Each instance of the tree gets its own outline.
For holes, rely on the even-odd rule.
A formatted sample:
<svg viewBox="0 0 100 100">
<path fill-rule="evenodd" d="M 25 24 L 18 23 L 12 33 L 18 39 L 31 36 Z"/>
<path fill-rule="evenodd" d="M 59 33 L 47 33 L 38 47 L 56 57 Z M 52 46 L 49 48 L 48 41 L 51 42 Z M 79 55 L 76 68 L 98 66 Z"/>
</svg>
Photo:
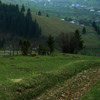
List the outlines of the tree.
<svg viewBox="0 0 100 100">
<path fill-rule="evenodd" d="M 92 28 L 93 26 L 98 35 L 100 35 L 100 28 L 96 25 L 95 20 L 92 24 Z"/>
<path fill-rule="evenodd" d="M 55 43 L 54 38 L 52 35 L 49 35 L 47 39 L 47 43 L 50 50 L 50 53 L 54 52 L 54 41 Z"/>
<path fill-rule="evenodd" d="M 59 47 L 60 49 L 63 53 L 76 53 L 82 49 L 83 49 L 84 45 L 83 47 L 83 39 L 82 41 L 81 36 L 78 30 L 77 30 L 73 33 L 66 33 L 66 34 L 62 32 L 62 33 L 59 34 L 56 40 L 58 45 L 58 49 Z"/>
<path fill-rule="evenodd" d="M 41 55 L 45 55 L 46 53 L 46 49 L 43 44 L 39 44 L 38 50 L 38 54 Z"/>
<path fill-rule="evenodd" d="M 19 43 L 20 48 L 21 46 L 22 55 L 28 55 L 29 51 L 30 53 L 30 48 L 31 44 L 29 40 L 21 40 L 20 38 Z"/>
<path fill-rule="evenodd" d="M 95 20 L 92 24 L 92 27 L 94 27 L 95 31 L 98 31 L 98 25 L 97 27 Z"/>
<path fill-rule="evenodd" d="M 0 4 L 2 4 L 1 0 L 0 0 Z"/>
<path fill-rule="evenodd" d="M 21 12 L 25 12 L 25 8 L 23 3 L 21 10 Z"/>
<path fill-rule="evenodd" d="M 39 10 L 38 15 L 41 16 L 41 11 L 40 12 Z"/>
<path fill-rule="evenodd" d="M 82 49 L 84 48 L 84 44 L 83 46 L 84 42 L 81 37 L 79 30 L 76 30 L 74 34 L 75 35 L 76 47 L 75 53 L 76 53 Z"/>
<path fill-rule="evenodd" d="M 28 19 L 32 20 L 31 12 L 32 11 L 28 8 L 26 16 Z"/>
<path fill-rule="evenodd" d="M 3 37 L 4 38 L 0 38 L 0 48 L 1 50 L 4 46 L 5 42 L 5 38 Z"/>
<path fill-rule="evenodd" d="M 82 32 L 82 34 L 86 34 L 86 29 L 87 28 L 83 27 Z"/>
<path fill-rule="evenodd" d="M 46 17 L 49 17 L 48 13 L 47 15 L 46 13 Z"/>
</svg>

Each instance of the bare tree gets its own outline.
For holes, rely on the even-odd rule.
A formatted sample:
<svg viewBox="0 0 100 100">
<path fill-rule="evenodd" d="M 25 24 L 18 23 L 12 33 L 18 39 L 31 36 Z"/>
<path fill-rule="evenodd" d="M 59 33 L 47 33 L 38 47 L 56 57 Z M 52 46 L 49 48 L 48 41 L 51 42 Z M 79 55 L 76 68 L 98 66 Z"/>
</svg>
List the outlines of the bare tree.
<svg viewBox="0 0 100 100">
<path fill-rule="evenodd" d="M 77 30 L 73 33 L 63 33 L 63 32 L 59 34 L 56 40 L 56 42 L 58 46 L 59 49 L 64 53 L 76 53 L 82 49 L 83 49 L 84 45 L 83 47 L 83 39 L 82 41 L 81 36 L 78 30 Z"/>
</svg>

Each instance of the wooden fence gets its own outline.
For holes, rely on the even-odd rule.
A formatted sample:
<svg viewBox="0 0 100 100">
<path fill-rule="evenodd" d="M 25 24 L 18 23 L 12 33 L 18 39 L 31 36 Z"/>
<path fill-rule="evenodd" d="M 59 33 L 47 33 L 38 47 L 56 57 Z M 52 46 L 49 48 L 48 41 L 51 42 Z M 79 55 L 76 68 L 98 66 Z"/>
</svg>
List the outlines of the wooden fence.
<svg viewBox="0 0 100 100">
<path fill-rule="evenodd" d="M 21 51 L 19 50 L 1 50 L 0 52 L 0 56 L 13 56 L 22 55 Z"/>
</svg>

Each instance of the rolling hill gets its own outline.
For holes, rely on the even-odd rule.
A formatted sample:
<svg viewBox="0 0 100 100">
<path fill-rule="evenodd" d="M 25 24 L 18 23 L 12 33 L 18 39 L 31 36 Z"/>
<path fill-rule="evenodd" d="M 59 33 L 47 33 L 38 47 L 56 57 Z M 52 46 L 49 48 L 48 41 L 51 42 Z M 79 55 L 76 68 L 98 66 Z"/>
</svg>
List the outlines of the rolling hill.
<svg viewBox="0 0 100 100">
<path fill-rule="evenodd" d="M 50 35 L 48 34 L 53 34 L 51 35 L 56 36 L 62 32 L 66 32 L 65 33 L 69 32 L 73 32 L 77 29 L 81 30 L 79 31 L 82 32 L 83 26 L 70 23 L 66 21 L 62 21 L 61 19 L 54 17 L 47 17 L 43 16 L 33 15 L 33 20 L 35 20 L 36 19 L 42 29 L 42 34 L 46 36 Z M 84 41 L 86 46 L 91 47 L 98 47 L 100 44 L 100 40 L 99 40 L 97 35 L 96 34 L 96 33 L 92 27 L 86 26 L 85 25 L 87 33 L 84 35 L 82 35 L 82 37 Z"/>
</svg>

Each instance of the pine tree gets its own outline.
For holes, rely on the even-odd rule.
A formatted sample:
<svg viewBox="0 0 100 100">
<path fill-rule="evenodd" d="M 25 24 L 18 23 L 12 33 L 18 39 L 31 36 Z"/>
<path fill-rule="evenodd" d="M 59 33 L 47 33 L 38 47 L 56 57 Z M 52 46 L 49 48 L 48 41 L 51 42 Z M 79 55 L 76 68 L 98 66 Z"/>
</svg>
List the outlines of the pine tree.
<svg viewBox="0 0 100 100">
<path fill-rule="evenodd" d="M 76 48 L 75 53 L 76 53 L 82 49 L 84 48 L 83 43 L 84 43 L 81 37 L 79 30 L 76 30 L 74 34 L 75 36 Z"/>
<path fill-rule="evenodd" d="M 49 17 L 48 13 L 47 15 L 46 13 L 46 17 Z"/>
<path fill-rule="evenodd" d="M 52 35 L 48 35 L 50 36 L 47 38 L 47 43 L 50 50 L 50 53 L 54 52 L 54 41 L 55 43 L 54 38 Z"/>
<path fill-rule="evenodd" d="M 41 11 L 40 12 L 39 10 L 38 15 L 41 16 Z"/>
<path fill-rule="evenodd" d="M 19 43 L 20 48 L 21 46 L 22 55 L 28 55 L 29 51 L 30 53 L 30 48 L 31 44 L 29 40 L 21 40 L 20 38 Z"/>
<path fill-rule="evenodd" d="M 25 8 L 23 3 L 21 10 L 21 12 L 25 12 Z"/>
<path fill-rule="evenodd" d="M 31 12 L 32 11 L 28 8 L 26 16 L 28 19 L 32 20 Z"/>
<path fill-rule="evenodd" d="M 86 29 L 87 28 L 83 27 L 82 32 L 82 34 L 86 34 Z"/>
</svg>

